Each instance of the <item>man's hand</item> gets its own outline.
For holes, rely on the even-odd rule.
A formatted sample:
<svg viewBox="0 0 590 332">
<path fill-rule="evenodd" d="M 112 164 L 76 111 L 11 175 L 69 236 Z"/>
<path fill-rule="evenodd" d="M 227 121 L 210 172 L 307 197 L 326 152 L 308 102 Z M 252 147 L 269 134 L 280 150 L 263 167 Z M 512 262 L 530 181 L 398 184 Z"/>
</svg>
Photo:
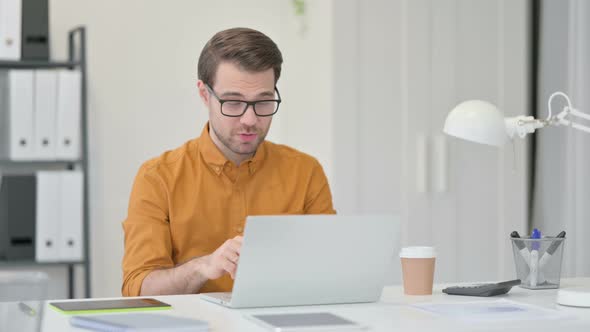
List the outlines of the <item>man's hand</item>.
<svg viewBox="0 0 590 332">
<path fill-rule="evenodd" d="M 243 236 L 237 236 L 232 239 L 229 239 L 211 254 L 193 259 L 176 267 L 167 269 L 157 269 L 150 272 L 145 278 L 142 283 L 140 295 L 157 295 L 180 294 L 194 293 L 198 292 L 208 280 L 216 279 L 228 273 L 234 279 L 236 271 L 243 239 Z"/>
<path fill-rule="evenodd" d="M 201 273 L 208 279 L 216 279 L 222 276 L 226 273 L 229 273 L 232 279 L 234 280 L 240 253 L 243 240 L 243 236 L 237 236 L 226 241 L 210 255 L 206 256 L 204 267 Z"/>
</svg>

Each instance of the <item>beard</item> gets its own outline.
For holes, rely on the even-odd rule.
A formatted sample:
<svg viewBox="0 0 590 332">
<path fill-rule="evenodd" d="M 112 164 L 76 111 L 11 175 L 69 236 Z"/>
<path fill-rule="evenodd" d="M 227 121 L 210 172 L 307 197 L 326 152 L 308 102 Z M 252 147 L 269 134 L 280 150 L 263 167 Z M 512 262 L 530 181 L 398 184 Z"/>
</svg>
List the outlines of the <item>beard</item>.
<svg viewBox="0 0 590 332">
<path fill-rule="evenodd" d="M 268 132 L 268 127 L 265 132 L 263 129 L 255 127 L 242 127 L 232 130 L 228 133 L 223 133 L 215 129 L 215 128 L 210 121 L 210 128 L 222 144 L 228 149 L 234 153 L 242 155 L 247 155 L 254 154 L 259 146 L 264 140 Z M 256 138 L 252 141 L 246 142 L 240 140 L 238 133 L 256 134 Z"/>
</svg>

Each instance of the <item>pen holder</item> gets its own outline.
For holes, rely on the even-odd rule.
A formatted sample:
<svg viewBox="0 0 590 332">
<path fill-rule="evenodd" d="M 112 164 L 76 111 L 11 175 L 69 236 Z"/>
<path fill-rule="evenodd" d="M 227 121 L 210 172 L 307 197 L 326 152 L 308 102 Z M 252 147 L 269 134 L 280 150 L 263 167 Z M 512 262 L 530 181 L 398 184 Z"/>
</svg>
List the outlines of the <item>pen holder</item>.
<svg viewBox="0 0 590 332">
<path fill-rule="evenodd" d="M 531 289 L 544 289 L 559 288 L 560 283 L 561 269 L 565 238 L 545 237 L 540 239 L 522 238 L 511 238 L 517 276 L 521 281 L 520 287 Z"/>
</svg>

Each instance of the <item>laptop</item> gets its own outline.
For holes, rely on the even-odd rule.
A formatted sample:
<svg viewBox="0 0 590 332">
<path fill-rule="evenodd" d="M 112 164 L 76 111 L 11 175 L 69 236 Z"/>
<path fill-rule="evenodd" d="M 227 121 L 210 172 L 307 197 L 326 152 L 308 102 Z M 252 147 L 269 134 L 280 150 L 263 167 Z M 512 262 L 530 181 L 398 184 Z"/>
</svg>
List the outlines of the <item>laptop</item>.
<svg viewBox="0 0 590 332">
<path fill-rule="evenodd" d="M 393 269 L 399 247 L 400 222 L 398 216 L 287 215 L 289 216 L 248 216 L 233 289 L 232 293 L 202 293 L 202 299 L 233 308 L 238 308 L 351 303 L 374 302 L 379 300 L 389 270 Z"/>
</svg>

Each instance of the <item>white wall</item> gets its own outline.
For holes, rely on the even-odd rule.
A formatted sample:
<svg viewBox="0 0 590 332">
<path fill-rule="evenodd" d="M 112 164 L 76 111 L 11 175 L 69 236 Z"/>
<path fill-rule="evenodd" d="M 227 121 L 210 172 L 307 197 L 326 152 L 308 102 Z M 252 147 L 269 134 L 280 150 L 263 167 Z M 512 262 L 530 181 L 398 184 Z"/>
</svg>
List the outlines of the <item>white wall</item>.
<svg viewBox="0 0 590 332">
<path fill-rule="evenodd" d="M 538 227 L 544 234 L 553 235 L 565 229 L 567 233 L 563 257 L 563 276 L 590 276 L 590 253 L 587 249 L 587 240 L 590 235 L 589 217 L 590 179 L 587 175 L 590 164 L 590 134 L 563 126 L 543 129 L 537 132 L 536 167 L 534 193 L 533 226 Z M 570 96 L 573 107 L 590 115 L 590 64 L 588 60 L 590 53 L 590 2 L 581 0 L 557 1 L 542 0 L 539 74 L 538 117 L 545 118 L 548 113 L 547 100 L 554 91 L 562 91 Z M 559 97 L 552 100 L 552 113 L 560 112 L 566 101 Z M 578 117 L 567 117 L 580 124 L 588 126 L 589 122 Z"/>
<path fill-rule="evenodd" d="M 52 57 L 65 59 L 67 30 L 81 23 L 88 28 L 90 159 L 91 247 L 93 296 L 115 296 L 120 294 L 123 239 L 121 224 L 126 215 L 128 197 L 134 176 L 141 162 L 198 135 L 206 119 L 205 109 L 198 100 L 195 87 L 197 58 L 203 45 L 216 32 L 227 27 L 246 26 L 259 29 L 275 40 L 283 52 L 285 62 L 279 87 L 284 100 L 268 139 L 294 146 L 317 157 L 322 162 L 333 188 L 336 209 L 344 213 L 402 212 L 406 244 L 419 240 L 423 230 L 427 232 L 426 239 L 445 244 L 447 279 L 486 276 L 494 269 L 485 260 L 494 260 L 494 266 L 509 266 L 511 262 L 489 254 L 483 259 L 466 251 L 470 245 L 477 244 L 478 231 L 492 232 L 489 251 L 501 249 L 503 258 L 509 252 L 497 242 L 527 218 L 521 206 L 526 196 L 521 182 L 513 192 L 510 186 L 518 176 L 510 173 L 511 155 L 451 141 L 449 150 L 457 161 L 449 165 L 451 179 L 461 191 L 453 196 L 437 196 L 421 201 L 415 192 L 415 135 L 423 132 L 428 142 L 433 131 L 440 132 L 441 121 L 450 105 L 464 98 L 485 97 L 517 114 L 527 105 L 513 95 L 526 95 L 526 83 L 518 79 L 504 86 L 497 82 L 509 81 L 510 77 L 495 77 L 493 82 L 481 81 L 486 73 L 507 75 L 526 69 L 526 62 L 513 61 L 511 50 L 521 55 L 523 45 L 514 42 L 524 38 L 520 24 L 514 31 L 502 26 L 504 16 L 508 22 L 518 22 L 526 1 L 493 1 L 414 1 L 308 0 L 306 17 L 296 17 L 291 0 L 219 1 L 113 1 L 60 0 L 51 2 Z M 444 67 L 445 60 L 453 60 L 455 50 L 440 42 L 458 35 L 467 41 L 478 39 L 469 31 L 481 21 L 490 24 L 485 31 L 494 42 L 484 47 L 496 50 L 494 54 L 479 53 L 473 48 L 471 56 L 483 56 L 493 64 L 465 57 L 454 60 L 453 67 Z M 491 174 L 501 180 L 493 188 L 473 187 L 474 179 Z M 465 68 L 455 73 L 458 86 L 446 86 L 443 77 L 454 68 Z M 465 238 L 461 245 L 447 246 L 458 238 L 448 238 L 460 227 Z M 470 71 L 476 73 L 480 84 L 471 86 L 466 78 Z M 471 208 L 465 200 L 474 197 L 469 188 L 482 197 Z M 474 211 L 483 206 L 491 212 L 478 219 Z M 451 26 L 453 14 L 464 19 Z M 437 222 L 438 212 L 445 216 L 447 223 Z M 468 16 L 469 9 L 482 16 Z M 438 86 L 446 88 L 445 93 L 436 91 Z M 433 67 L 420 67 L 422 63 L 430 63 Z M 385 109 L 382 100 L 391 100 Z M 461 177 L 466 169 L 469 177 Z M 422 87 L 424 99 L 419 99 Z"/>
<path fill-rule="evenodd" d="M 441 132 L 448 111 L 465 99 L 483 99 L 497 104 L 508 115 L 528 113 L 528 14 L 526 1 L 448 0 L 344 0 L 335 5 L 334 30 L 335 53 L 334 90 L 335 177 L 334 182 L 336 203 L 346 202 L 341 212 L 356 213 L 392 212 L 401 214 L 402 245 L 436 245 L 438 252 L 437 281 L 500 279 L 515 276 L 508 234 L 513 230 L 524 231 L 527 220 L 527 186 L 528 174 L 526 144 L 517 144 L 518 159 L 514 159 L 511 147 L 501 150 L 446 137 Z M 400 279 L 399 275 L 392 275 L 392 282 Z"/>
<path fill-rule="evenodd" d="M 87 26 L 88 62 L 90 189 L 92 296 L 115 296 L 120 294 L 123 239 L 121 223 L 124 219 L 133 178 L 142 162 L 199 135 L 207 118 L 205 110 L 198 99 L 195 87 L 197 59 L 205 42 L 217 31 L 236 26 L 245 26 L 261 30 L 275 40 L 283 52 L 284 60 L 283 75 L 278 84 L 284 100 L 269 136 L 271 140 L 286 143 L 318 157 L 331 178 L 332 141 L 330 133 L 331 94 L 330 71 L 331 47 L 326 42 L 331 34 L 331 1 L 308 1 L 305 19 L 297 18 L 291 0 L 221 1 L 118 1 L 114 0 L 94 1 L 60 0 L 50 2 L 51 54 L 54 59 L 64 59 L 66 55 L 66 37 L 68 29 L 81 24 Z M 307 21 L 307 32 L 302 34 L 299 29 L 302 21 Z"/>
</svg>

